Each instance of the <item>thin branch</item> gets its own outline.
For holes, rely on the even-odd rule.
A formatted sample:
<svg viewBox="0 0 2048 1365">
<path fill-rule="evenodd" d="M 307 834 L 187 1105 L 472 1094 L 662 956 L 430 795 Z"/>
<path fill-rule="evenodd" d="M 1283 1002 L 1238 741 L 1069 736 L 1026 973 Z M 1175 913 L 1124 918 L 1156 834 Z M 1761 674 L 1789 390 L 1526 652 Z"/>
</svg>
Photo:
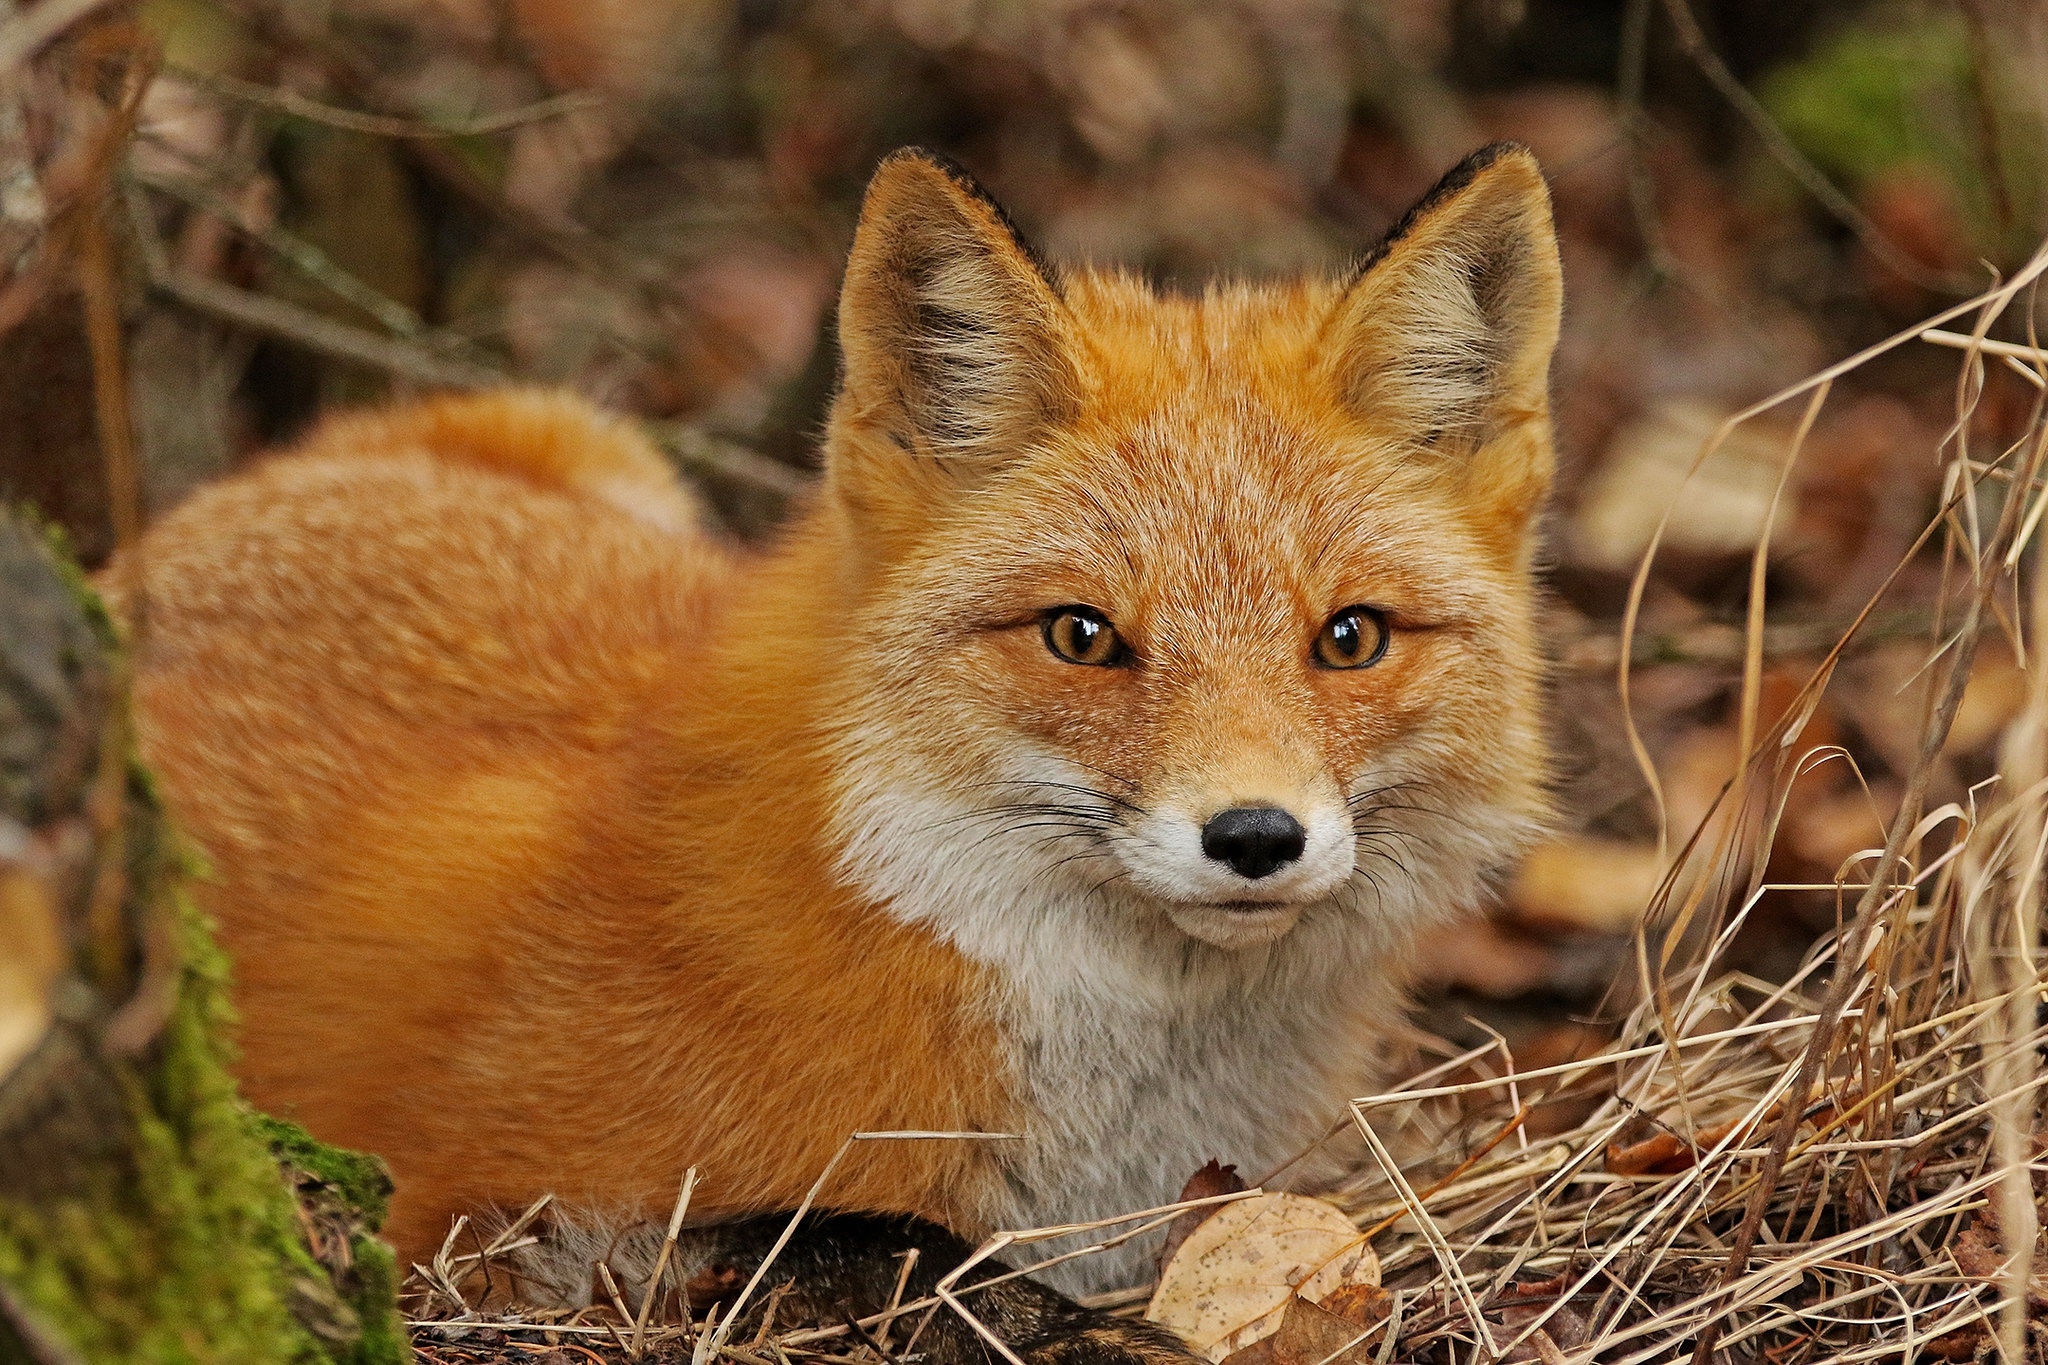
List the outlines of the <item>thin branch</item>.
<svg viewBox="0 0 2048 1365">
<path fill-rule="evenodd" d="M 500 113 L 438 122 L 427 122 L 351 110 L 319 102 L 286 87 L 270 87 L 173 63 L 166 63 L 164 73 L 234 102 L 326 126 L 388 138 L 422 140 L 474 137 L 498 133 L 603 105 L 602 97 L 590 91 L 571 91 Z"/>
<path fill-rule="evenodd" d="M 229 323 L 330 356 L 360 364 L 433 388 L 476 389 L 495 387 L 509 382 L 505 375 L 478 365 L 437 357 L 419 347 L 329 319 L 299 306 L 174 269 L 150 278 L 150 287 L 187 307 Z"/>
</svg>

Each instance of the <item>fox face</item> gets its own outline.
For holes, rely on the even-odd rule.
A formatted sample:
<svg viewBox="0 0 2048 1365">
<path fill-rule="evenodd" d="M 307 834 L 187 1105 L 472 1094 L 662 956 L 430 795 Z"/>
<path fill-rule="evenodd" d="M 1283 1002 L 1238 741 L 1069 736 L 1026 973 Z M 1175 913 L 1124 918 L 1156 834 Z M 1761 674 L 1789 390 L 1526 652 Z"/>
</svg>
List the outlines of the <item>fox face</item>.
<svg viewBox="0 0 2048 1365">
<path fill-rule="evenodd" d="M 844 700 L 841 823 L 851 868 L 889 903 L 948 932 L 991 915 L 1032 916 L 1049 896 L 1126 930 L 1233 952 L 1275 942 L 1308 917 L 1350 924 L 1352 937 L 1388 943 L 1474 898 L 1480 877 L 1517 849 L 1544 809 L 1530 574 L 1535 517 L 1552 472 L 1544 378 L 1558 325 L 1559 274 L 1542 180 L 1526 152 L 1498 147 L 1453 172 L 1350 280 L 1216 287 L 1198 296 L 1168 296 L 1119 273 L 1053 274 L 1029 254 L 993 205 L 956 172 L 914 153 L 887 162 L 869 193 L 840 310 L 846 377 L 828 441 L 828 496 L 856 567 L 843 589 L 856 682 Z"/>
</svg>

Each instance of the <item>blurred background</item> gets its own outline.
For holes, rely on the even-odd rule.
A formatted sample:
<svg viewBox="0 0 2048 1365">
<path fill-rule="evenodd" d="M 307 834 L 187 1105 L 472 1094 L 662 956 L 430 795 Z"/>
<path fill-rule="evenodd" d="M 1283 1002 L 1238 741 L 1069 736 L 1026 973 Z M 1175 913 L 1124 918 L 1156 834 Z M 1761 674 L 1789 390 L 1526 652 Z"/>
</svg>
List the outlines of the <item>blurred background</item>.
<svg viewBox="0 0 2048 1365">
<path fill-rule="evenodd" d="M 1760 581 L 1767 625 L 1757 695 L 1767 724 L 1881 587 L 1886 590 L 1796 741 L 1814 759 L 1786 796 L 1774 845 L 1750 827 L 1708 834 L 1768 846 L 1768 890 L 1739 933 L 1733 965 L 1781 979 L 1840 910 L 1830 884 L 1858 851 L 1878 845 L 1910 758 L 1943 568 L 1938 548 L 1909 554 L 1940 500 L 1945 442 L 2001 450 L 2027 428 L 2039 385 L 1999 364 L 1959 430 L 1955 351 L 1913 341 L 1837 383 L 1778 493 L 1800 404 L 1744 424 L 1685 482 L 1704 443 L 1726 416 L 2012 273 L 2048 229 L 2048 16 L 2031 0 L 1787 3 L 1782 0 L 148 0 L 138 5 L 0 0 L 0 495 L 39 507 L 94 565 L 117 543 L 131 501 L 150 515 L 338 405 L 510 381 L 562 384 L 644 418 L 738 538 L 763 537 L 803 498 L 833 374 L 832 301 L 864 179 L 880 155 L 909 142 L 947 152 L 980 177 L 1053 260 L 1121 265 L 1177 289 L 1209 278 L 1342 270 L 1464 153 L 1497 137 L 1526 142 L 1548 168 L 1559 218 L 1569 302 L 1554 387 L 1562 475 L 1549 537 L 1560 834 L 1512 877 L 1485 934 L 1461 934 L 1432 952 L 1429 1024 L 1466 1043 L 1501 1029 L 1530 1066 L 1587 1046 L 1626 1001 L 1637 918 L 1670 860 L 1738 771 L 1744 616 Z M 2011 647 L 1980 660 L 1930 799 L 1965 800 L 2026 689 Z M 1628 703 L 1662 783 L 1662 812 L 1632 750 L 1616 676 L 1631 575 L 1668 508 L 1676 508 L 1643 591 Z M 84 17 L 30 49 L 22 31 L 58 8 Z M 2023 342 L 2039 309 L 2014 308 L 1995 334 Z M 133 429 L 134 449 L 99 439 L 108 421 Z"/>
</svg>

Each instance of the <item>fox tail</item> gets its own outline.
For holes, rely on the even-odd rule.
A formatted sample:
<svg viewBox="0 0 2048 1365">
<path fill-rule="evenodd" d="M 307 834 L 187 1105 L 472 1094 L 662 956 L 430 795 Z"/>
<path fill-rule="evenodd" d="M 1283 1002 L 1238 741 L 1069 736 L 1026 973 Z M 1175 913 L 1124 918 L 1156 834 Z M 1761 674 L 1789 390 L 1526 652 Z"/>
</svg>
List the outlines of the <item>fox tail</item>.
<svg viewBox="0 0 2048 1365">
<path fill-rule="evenodd" d="M 422 450 L 444 460 L 480 466 L 537 484 L 598 499 L 664 531 L 682 532 L 703 522 L 705 510 L 650 439 L 626 418 L 606 413 L 574 394 L 557 390 L 509 389 L 438 397 L 399 408 L 347 414 L 322 423 L 297 451 L 338 455 L 367 451 Z"/>
</svg>

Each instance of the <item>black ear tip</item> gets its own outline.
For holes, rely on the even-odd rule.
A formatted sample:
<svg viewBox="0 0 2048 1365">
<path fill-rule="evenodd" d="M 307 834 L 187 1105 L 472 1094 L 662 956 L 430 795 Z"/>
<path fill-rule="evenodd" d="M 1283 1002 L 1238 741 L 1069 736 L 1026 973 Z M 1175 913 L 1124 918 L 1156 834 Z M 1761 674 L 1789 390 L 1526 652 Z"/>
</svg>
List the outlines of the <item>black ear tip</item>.
<svg viewBox="0 0 2048 1365">
<path fill-rule="evenodd" d="M 940 175 L 961 195 L 980 205 L 1055 292 L 1059 289 L 1057 273 L 1021 230 L 1005 208 L 974 175 L 949 156 L 920 146 L 908 145 L 893 151 L 881 159 L 869 183 L 869 194 L 889 174 L 899 168 L 914 167 Z"/>
<path fill-rule="evenodd" d="M 1354 267 L 1353 278 L 1361 277 L 1375 266 L 1425 218 L 1441 205 L 1458 195 L 1489 169 L 1505 161 L 1519 161 L 1541 180 L 1541 171 L 1533 152 L 1524 144 L 1510 140 L 1500 140 L 1483 146 L 1468 155 L 1444 174 L 1394 225 L 1385 235 Z"/>
<path fill-rule="evenodd" d="M 1501 140 L 1486 145 L 1471 153 L 1445 173 L 1417 205 L 1415 213 L 1424 212 L 1468 186 L 1486 171 L 1504 162 L 1519 161 L 1540 176 L 1540 168 L 1533 153 L 1526 145 L 1510 140 Z"/>
<path fill-rule="evenodd" d="M 961 191 L 991 207 L 997 207 L 995 199 L 974 176 L 956 161 L 942 153 L 918 145 L 906 145 L 889 153 L 878 162 L 870 182 L 871 186 L 883 179 L 885 175 L 903 168 L 913 167 L 941 175 Z"/>
<path fill-rule="evenodd" d="M 1484 145 L 1470 154 L 1447 174 L 1455 175 L 1462 171 L 1468 174 L 1476 174 L 1504 159 L 1521 158 L 1534 162 L 1535 155 L 1526 144 L 1510 139 L 1503 139 Z"/>
</svg>

